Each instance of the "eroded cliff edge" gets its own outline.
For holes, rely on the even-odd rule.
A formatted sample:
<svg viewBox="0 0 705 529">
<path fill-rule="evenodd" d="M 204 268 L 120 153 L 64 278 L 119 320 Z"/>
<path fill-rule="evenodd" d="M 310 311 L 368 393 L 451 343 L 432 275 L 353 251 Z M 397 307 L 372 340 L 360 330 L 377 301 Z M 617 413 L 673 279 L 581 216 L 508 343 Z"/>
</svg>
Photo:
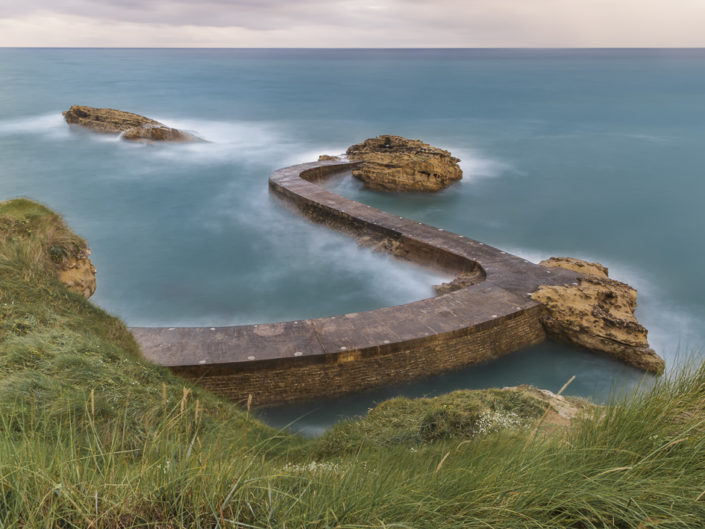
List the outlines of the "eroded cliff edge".
<svg viewBox="0 0 705 529">
<path fill-rule="evenodd" d="M 97 287 L 96 278 L 96 269 L 89 257 L 91 253 L 89 248 L 80 248 L 72 255 L 68 255 L 57 263 L 57 275 L 60 281 L 70 290 L 81 294 L 88 299 L 95 293 Z"/>
<path fill-rule="evenodd" d="M 25 199 L 15 199 L 0 203 L 0 241 L 7 249 L 16 246 L 15 252 L 26 252 L 24 241 L 28 239 L 36 239 L 33 261 L 45 264 L 49 269 L 69 290 L 90 298 L 96 290 L 96 269 L 90 259 L 90 251 L 85 240 L 71 231 L 61 217 L 41 204 Z"/>
</svg>

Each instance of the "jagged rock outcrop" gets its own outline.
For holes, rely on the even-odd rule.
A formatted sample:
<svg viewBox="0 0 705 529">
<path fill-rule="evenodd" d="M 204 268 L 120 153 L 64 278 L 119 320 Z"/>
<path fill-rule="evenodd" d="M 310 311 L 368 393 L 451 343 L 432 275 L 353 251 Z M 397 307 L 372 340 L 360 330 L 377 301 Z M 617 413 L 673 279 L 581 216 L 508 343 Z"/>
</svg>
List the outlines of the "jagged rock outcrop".
<svg viewBox="0 0 705 529">
<path fill-rule="evenodd" d="M 398 136 L 382 135 L 349 147 L 346 153 L 350 160 L 363 162 L 360 167 L 353 169 L 353 176 L 363 181 L 367 188 L 381 190 L 434 192 L 445 188 L 462 177 L 462 171 L 458 165 L 459 159 L 452 156 L 450 152 L 427 144 L 419 140 L 411 140 Z"/>
<path fill-rule="evenodd" d="M 159 122 L 140 115 L 115 109 L 101 108 L 74 105 L 68 111 L 62 112 L 66 122 L 71 125 L 83 127 L 98 133 L 107 134 L 121 134 L 124 140 L 136 141 L 182 142 L 201 141 L 196 136 L 179 130 L 168 127 Z"/>
<path fill-rule="evenodd" d="M 556 267 L 571 270 L 586 275 L 605 278 L 608 278 L 608 268 L 596 262 L 590 262 L 579 259 L 568 257 L 552 257 L 541 262 L 540 265 L 547 267 Z"/>
<path fill-rule="evenodd" d="M 77 256 L 64 259 L 57 265 L 57 272 L 59 280 L 70 290 L 83 295 L 84 297 L 89 298 L 93 295 L 96 289 L 96 269 L 89 257 L 91 253 L 89 249 L 85 249 Z"/>
<path fill-rule="evenodd" d="M 634 314 L 636 307 L 637 291 L 628 285 L 609 278 L 607 268 L 597 263 L 591 263 L 570 258 L 552 258 L 539 264 L 548 267 L 560 267 L 579 272 L 583 275 L 576 284 L 563 286 L 542 286 L 532 294 L 532 299 L 542 303 L 546 310 L 541 322 L 550 338 L 606 353 L 636 367 L 652 373 L 661 373 L 664 369 L 664 361 L 649 347 L 646 329 L 638 323 Z"/>
</svg>

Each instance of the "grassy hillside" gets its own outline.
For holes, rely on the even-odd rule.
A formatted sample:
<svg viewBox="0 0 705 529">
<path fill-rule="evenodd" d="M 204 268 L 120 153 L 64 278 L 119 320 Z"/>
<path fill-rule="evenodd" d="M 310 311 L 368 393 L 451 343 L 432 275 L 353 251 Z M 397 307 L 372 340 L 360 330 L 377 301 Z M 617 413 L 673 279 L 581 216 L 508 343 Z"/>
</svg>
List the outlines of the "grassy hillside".
<svg viewBox="0 0 705 529">
<path fill-rule="evenodd" d="M 3 417 L 19 421 L 27 414 L 56 421 L 72 420 L 83 413 L 88 402 L 98 432 L 111 435 L 117 423 L 130 430 L 123 443 L 131 447 L 142 445 L 152 422 L 161 420 L 166 412 L 175 405 L 194 406 L 198 399 L 202 421 L 219 423 L 224 420 L 241 422 L 245 419 L 242 412 L 170 375 L 168 371 L 141 360 L 136 343 L 122 322 L 94 306 L 80 295 L 69 291 L 58 281 L 54 264 L 58 257 L 79 253 L 86 243 L 70 231 L 60 217 L 43 206 L 24 199 L 0 203 L 0 364 L 0 405 Z M 258 432 L 272 434 L 268 429 L 259 427 Z M 188 395 L 183 399 L 185 386 Z"/>
<path fill-rule="evenodd" d="M 276 432 L 253 419 L 249 414 L 140 359 L 136 344 L 122 323 L 65 288 L 56 278 L 55 260 L 82 250 L 86 244 L 68 230 L 61 219 L 46 208 L 26 200 L 0 203 L 0 528 L 236 527 L 317 528 L 353 527 L 484 528 L 705 527 L 705 368 L 657 382 L 652 390 L 592 413 L 563 431 L 544 429 L 545 405 L 530 391 L 458 392 L 434 399 L 396 399 L 380 405 L 365 418 L 341 423 L 317 441 Z"/>
</svg>

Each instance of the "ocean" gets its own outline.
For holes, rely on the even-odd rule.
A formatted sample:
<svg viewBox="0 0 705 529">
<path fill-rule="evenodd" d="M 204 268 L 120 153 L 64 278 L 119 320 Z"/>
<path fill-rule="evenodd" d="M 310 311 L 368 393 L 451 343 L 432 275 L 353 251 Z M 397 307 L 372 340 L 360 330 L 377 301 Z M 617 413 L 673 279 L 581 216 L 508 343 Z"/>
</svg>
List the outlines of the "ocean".
<svg viewBox="0 0 705 529">
<path fill-rule="evenodd" d="M 703 361 L 704 351 L 705 177 L 705 50 L 563 50 L 23 49 L 0 49 L 0 201 L 23 195 L 44 203 L 64 216 L 72 228 L 88 240 L 98 272 L 97 304 L 134 326 L 226 325 L 291 320 L 372 309 L 427 298 L 443 276 L 359 247 L 352 239 L 307 222 L 268 195 L 267 178 L 274 169 L 346 151 L 347 146 L 380 134 L 403 135 L 446 148 L 462 160 L 463 181 L 440 193 L 424 195 L 371 192 L 349 177 L 329 184 L 336 192 L 382 209 L 471 237 L 535 261 L 551 256 L 571 256 L 602 262 L 614 277 L 639 289 L 638 319 L 649 329 L 650 345 L 667 360 L 667 374 L 688 362 Z M 429 396 L 457 389 L 532 384 L 556 391 L 573 375 L 577 377 L 565 392 L 601 400 L 650 382 L 639 372 L 610 359 L 578 349 L 545 342 L 483 366 L 339 399 L 262 411 L 265 420 L 315 436 L 337 419 L 365 412 L 377 402 L 394 395 Z M 74 104 L 116 108 L 146 115 L 175 127 L 192 131 L 209 142 L 184 145 L 142 145 L 68 129 L 60 113 Z"/>
</svg>

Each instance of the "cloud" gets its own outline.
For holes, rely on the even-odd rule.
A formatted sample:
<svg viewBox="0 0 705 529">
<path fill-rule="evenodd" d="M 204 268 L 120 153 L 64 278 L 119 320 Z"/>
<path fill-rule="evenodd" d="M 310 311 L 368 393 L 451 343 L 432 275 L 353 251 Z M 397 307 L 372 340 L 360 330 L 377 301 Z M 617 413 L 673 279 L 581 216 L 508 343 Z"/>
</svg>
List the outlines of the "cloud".
<svg viewBox="0 0 705 529">
<path fill-rule="evenodd" d="M 700 0 L 619 0 L 434 0 L 297 0 L 83 0 L 0 0 L 0 46 L 133 46 L 394 47 L 432 47 L 653 46 L 705 46 L 705 34 L 701 29 L 705 14 L 705 3 Z"/>
<path fill-rule="evenodd" d="M 209 27 L 239 27 L 257 30 L 269 30 L 282 28 L 288 25 L 304 26 L 324 24 L 349 25 L 364 22 L 371 22 L 366 15 L 369 7 L 366 3 L 356 0 L 333 2 L 322 0 L 285 1 L 281 0 L 205 0 L 196 2 L 187 0 L 74 0 L 55 2 L 44 0 L 29 0 L 25 2 L 19 2 L 2 10 L 5 16 L 20 17 L 39 12 L 52 12 L 59 14 L 124 22 L 165 25 L 191 25 Z"/>
</svg>

